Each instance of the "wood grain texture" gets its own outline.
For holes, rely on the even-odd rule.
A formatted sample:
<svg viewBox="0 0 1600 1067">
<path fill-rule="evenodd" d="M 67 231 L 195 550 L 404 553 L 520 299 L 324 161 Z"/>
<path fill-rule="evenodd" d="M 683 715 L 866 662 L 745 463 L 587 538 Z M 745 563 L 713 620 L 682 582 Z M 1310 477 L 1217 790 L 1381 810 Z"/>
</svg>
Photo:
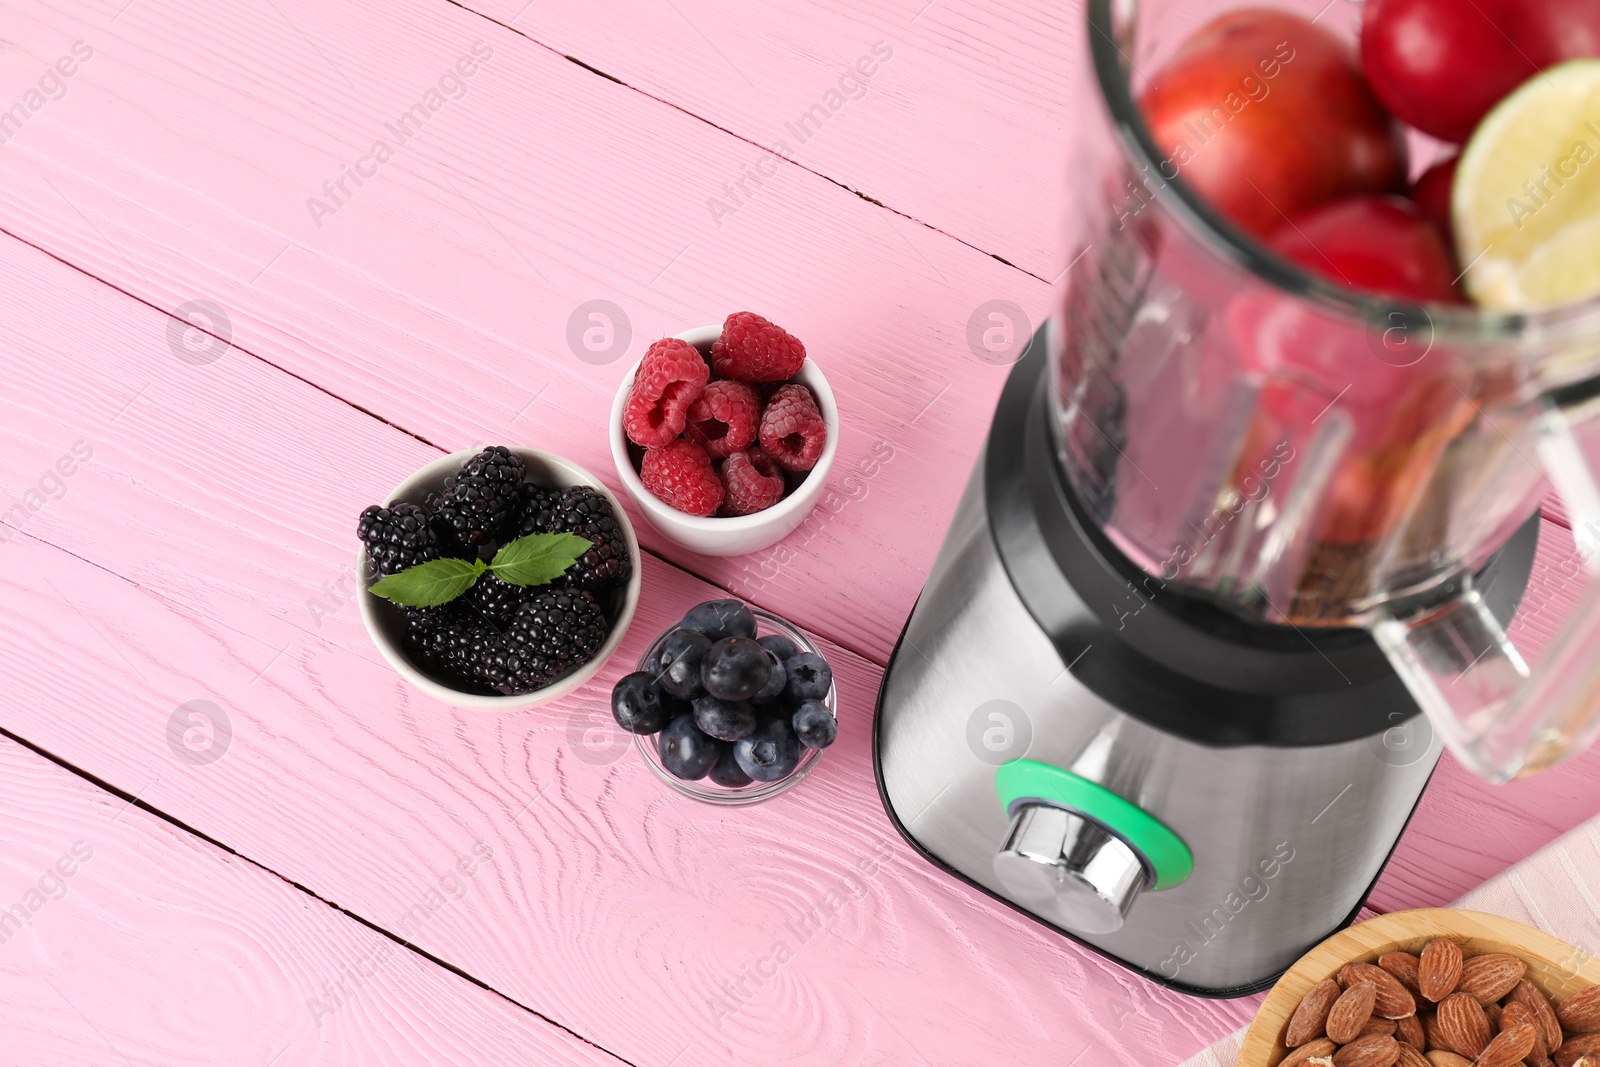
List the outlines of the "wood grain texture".
<svg viewBox="0 0 1600 1067">
<path fill-rule="evenodd" d="M 1335 934 L 1303 957 L 1272 987 L 1245 1036 L 1236 1067 L 1275 1067 L 1288 1053 L 1281 1042 L 1291 1015 L 1309 990 L 1320 981 L 1335 976 L 1343 965 L 1352 962 L 1373 962 L 1387 951 L 1417 953 L 1432 939 L 1442 937 L 1458 942 L 1468 957 L 1493 953 L 1508 953 L 1528 962 L 1528 980 L 1557 1002 L 1588 986 L 1600 984 L 1600 960 L 1539 929 L 1489 913 L 1450 909 L 1418 909 L 1379 916 Z"/>
<path fill-rule="evenodd" d="M 619 488 L 603 428 L 616 387 L 650 340 L 753 307 L 800 335 L 835 389 L 844 423 L 830 492 L 812 522 L 777 548 L 736 560 L 708 560 L 677 549 L 640 526 L 646 544 L 698 573 L 884 662 L 934 555 L 1006 373 L 968 348 L 967 319 L 986 300 L 1014 300 L 1037 322 L 1049 303 L 1047 284 L 791 166 L 721 231 L 705 215 L 706 183 L 749 162 L 752 146 L 630 89 L 607 81 L 474 13 L 434 0 L 412 0 L 379 21 L 354 6 L 290 0 L 193 5 L 180 0 L 141 0 L 113 24 L 115 5 L 45 2 L 14 14 L 6 65 L 16 79 L 82 38 L 97 49 L 55 101 L 0 151 L 0 226 L 165 311 L 199 298 L 224 308 L 235 344 L 448 450 L 497 439 L 558 450 Z M 333 214 L 314 225 L 306 202 L 356 160 L 477 41 L 494 50 L 465 87 Z M 580 362 L 566 339 L 572 313 L 595 298 L 616 302 L 632 321 L 633 345 L 609 365 Z"/>
<path fill-rule="evenodd" d="M 494 875 L 415 934 L 415 943 L 634 1063 L 877 1062 L 1106 1064 L 1180 1059 L 1244 1020 L 1251 1005 L 1202 1003 L 1162 992 L 959 886 L 912 855 L 886 822 L 872 782 L 866 729 L 879 669 L 928 568 L 1006 370 L 977 360 L 965 345 L 966 317 L 985 299 L 1014 299 L 1037 317 L 1047 286 L 977 251 L 979 217 L 1004 217 L 994 234 L 1046 263 L 1050 228 L 1030 207 L 1053 163 L 1011 185 L 984 187 L 974 164 L 950 188 L 998 188 L 1007 204 L 964 203 L 920 226 L 799 167 L 786 167 L 719 229 L 707 215 L 706 196 L 760 156 L 749 142 L 570 64 L 546 48 L 437 0 L 371 11 L 299 0 L 74 4 L 53 0 L 8 12 L 0 98 L 14 99 L 79 38 L 96 48 L 67 89 L 0 150 L 0 227 L 50 254 L 0 240 L 0 353 L 0 482 L 12 503 L 39 497 L 0 554 L 1 723 L 377 924 L 404 913 L 465 838 L 495 844 Z M 646 341 L 746 306 L 762 310 L 803 336 L 838 392 L 846 421 L 831 512 L 782 552 L 711 562 L 645 538 L 665 555 L 871 658 L 829 644 L 846 700 L 844 739 L 800 790 L 763 808 L 723 814 L 670 797 L 605 726 L 604 690 L 658 627 L 714 589 L 654 559 L 646 560 L 646 604 L 622 653 L 589 690 L 549 712 L 497 718 L 457 712 L 418 697 L 376 660 L 344 592 L 355 512 L 443 448 L 499 439 L 559 450 L 615 485 L 600 424 L 614 388 Z M 1484 785 L 1443 769 L 1380 891 L 1396 901 L 1494 873 L 1505 857 L 1477 840 L 1499 826 L 1521 841 L 1577 823 L 1597 766 L 1591 757 L 1536 781 L 1550 790 L 1526 817 Z M 305 205 L 482 38 L 496 55 L 319 228 Z M 623 305 L 636 334 L 629 354 L 598 368 L 577 359 L 565 337 L 573 309 L 597 297 Z M 223 759 L 201 768 L 179 762 L 165 740 L 174 708 L 200 698 L 228 709 L 234 737 Z M 177 358 L 165 312 L 198 297 L 223 306 L 235 348 L 204 366 Z M 897 54 L 881 87 L 836 116 L 826 136 L 911 106 L 927 76 L 915 46 Z M 980 12 L 934 6 L 935 49 L 1032 49 L 1002 14 L 1006 45 L 970 44 Z M 831 10 L 802 66 L 821 70 L 869 19 Z M 932 166 L 902 137 L 880 175 Z M 80 440 L 93 452 L 71 475 L 49 475 Z M 90 691 L 39 664 L 60 662 L 95 679 Z M 790 956 L 757 981 L 781 939 Z M 755 96 L 762 108 L 790 107 L 790 95 Z"/>
<path fill-rule="evenodd" d="M 1066 156 L 1077 107 L 1069 89 L 1080 50 L 1081 5 L 1024 2 L 966 3 L 947 0 L 816 0 L 735 6 L 710 0 L 638 5 L 623 0 L 526 6 L 522 0 L 471 0 L 465 4 L 646 93 L 671 103 L 749 141 L 748 162 L 780 143 L 797 163 L 1047 280 L 1062 270 L 1057 225 L 1067 181 Z M 719 187 L 736 173 L 707 180 L 701 197 L 730 205 L 741 195 Z M 802 121 L 818 104 L 832 111 L 826 122 Z M 742 223 L 742 208 L 721 222 L 730 229 Z M 873 74 L 864 78 L 854 66 L 864 55 Z M 872 54 L 874 42 L 893 53 L 885 62 Z"/>
<path fill-rule="evenodd" d="M 958 1049 L 963 1036 L 1015 1042 L 1027 1019 L 1054 1018 L 1056 989 L 1091 990 L 1084 1037 L 1109 1058 L 1129 1051 L 1123 1042 L 1157 1040 L 1177 1057 L 1237 1023 L 1241 1006 L 1214 1006 L 1162 994 L 957 887 L 899 846 L 876 803 L 865 731 L 877 669 L 834 649 L 848 708 L 846 739 L 801 791 L 767 809 L 721 818 L 668 797 L 628 753 L 612 765 L 575 742 L 604 713 L 600 689 L 556 715 L 491 718 L 447 711 L 409 692 L 373 658 L 348 604 L 314 620 L 304 606 L 321 573 L 336 578 L 349 547 L 336 516 L 302 530 L 305 485 L 273 477 L 284 465 L 312 470 L 312 453 L 291 435 L 248 449 L 238 432 L 253 416 L 222 401 L 230 395 L 267 399 L 287 422 L 373 433 L 375 440 L 337 453 L 388 455 L 408 439 L 242 357 L 211 369 L 228 378 L 123 428 L 134 407 L 97 439 L 100 449 L 26 529 L 45 537 L 107 527 L 122 535 L 75 542 L 91 565 L 22 536 L 6 546 L 6 602 L 16 606 L 4 682 L 18 700 L 6 723 L 144 797 L 363 915 L 395 914 L 400 875 L 439 865 L 451 833 L 489 825 L 519 844 L 505 887 L 470 904 L 488 913 L 429 929 L 428 948 L 606 1043 L 617 1039 L 606 990 L 623 974 L 700 1022 L 710 1022 L 709 997 L 734 1006 L 720 982 L 735 981 L 884 841 L 896 857 L 869 884 L 870 911 L 841 913 L 780 974 L 799 987 L 771 1003 L 758 997 L 723 1023 L 759 1040 L 793 1040 L 792 1021 L 826 1004 L 855 1041 L 886 1041 L 891 1025 Z M 4 451 L 49 467 L 51 448 L 82 428 L 61 422 L 71 409 L 104 410 L 64 389 L 78 375 L 65 345 L 46 393 L 11 392 L 4 425 L 18 428 Z M 165 720 L 180 701 L 214 698 L 234 715 L 236 747 L 207 774 L 175 764 L 165 747 Z M 669 618 L 708 590 L 649 560 L 645 609 L 607 684 Z M 112 683 L 92 702 L 69 700 L 32 665 L 64 655 Z M 54 286 L 57 300 L 93 284 L 13 244 L 15 284 Z M 125 327 L 107 307 L 94 322 L 116 349 L 138 353 L 157 316 L 122 299 Z M 229 477 L 192 487 L 182 460 L 192 446 L 225 453 Z M 940 974 L 939 991 L 873 1001 L 877 989 L 909 989 L 915 974 Z M 127 513 L 156 530 L 187 530 L 181 541 L 115 525 Z M 885 1015 L 871 1019 L 837 974 L 849 976 Z M 242 515 L 249 508 L 285 520 L 267 527 Z M 679 1050 L 646 1043 L 632 1053 L 668 1057 Z M 654 903 L 637 919 L 639 886 L 647 886 Z M 559 991 L 537 977 L 554 969 L 567 976 Z M 740 1041 L 707 1056 L 755 1054 Z M 971 1028 L 972 1003 L 994 1027 Z M 1022 993 L 1042 973 L 1048 992 Z M 545 802 L 515 814 L 546 785 Z M 281 571 L 238 563 L 272 558 Z M 617 739 L 602 732 L 594 744 L 606 752 Z M 7 350 L 33 351 L 14 333 Z M 138 573 L 138 588 L 110 571 Z"/>
<path fill-rule="evenodd" d="M 341 1065 L 370 1063 L 619 1065 L 618 1059 L 382 936 L 267 872 L 111 795 L 8 739 L 0 738 L 0 980 L 5 1064 L 80 1065 L 138 1064 L 156 1067 L 213 1067 L 218 1064 Z M 441 875 L 459 885 L 460 899 L 441 897 L 441 914 L 467 900 L 495 858 L 473 858 L 473 840 L 457 843 L 476 868 L 470 877 L 445 867 L 411 889 L 418 901 L 441 889 Z"/>
<path fill-rule="evenodd" d="M 326 599 L 354 547 L 348 526 L 358 504 L 398 477 L 388 469 L 424 446 L 306 385 L 236 352 L 203 369 L 179 365 L 110 424 L 111 399 L 133 396 L 132 372 L 160 364 L 164 330 L 159 314 L 14 241 L 0 242 L 0 272 L 22 306 L 52 301 L 57 318 L 0 317 L 0 349 L 28 354 L 0 405 L 4 485 L 19 494 L 76 439 L 93 439 L 94 454 L 0 551 L 2 725 L 359 915 L 383 925 L 410 908 L 420 880 L 449 864 L 460 839 L 489 841 L 497 860 L 468 896 L 413 935 L 415 944 L 633 1063 L 734 1063 L 758 1061 L 779 1047 L 805 1062 L 987 1062 L 998 1047 L 1015 1063 L 1056 1063 L 1065 1043 L 1083 1064 L 1120 1063 L 1151 1046 L 1178 1060 L 1244 1021 L 1244 1008 L 1167 994 L 956 883 L 915 856 L 887 822 L 872 780 L 868 728 L 879 668 L 827 642 L 842 696 L 842 739 L 798 790 L 753 809 L 722 813 L 668 793 L 608 723 L 605 689 L 636 660 L 649 637 L 715 588 L 648 556 L 640 612 L 617 658 L 577 697 L 534 713 L 501 716 L 455 711 L 411 692 L 371 651 L 352 606 Z M 220 760 L 199 768 L 176 760 L 166 734 L 176 707 L 211 700 L 230 718 L 231 742 Z M 96 682 L 87 692 L 37 665 L 61 660 Z M 331 605 L 313 621 L 307 598 Z M 287 427 L 316 427 L 315 443 Z"/>
</svg>

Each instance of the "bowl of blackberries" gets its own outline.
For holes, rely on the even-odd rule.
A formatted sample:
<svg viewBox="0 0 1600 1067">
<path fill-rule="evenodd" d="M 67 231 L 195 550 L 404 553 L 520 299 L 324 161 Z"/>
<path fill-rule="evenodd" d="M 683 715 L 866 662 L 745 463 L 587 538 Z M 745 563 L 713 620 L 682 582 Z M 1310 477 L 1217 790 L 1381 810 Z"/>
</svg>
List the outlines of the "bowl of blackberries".
<svg viewBox="0 0 1600 1067">
<path fill-rule="evenodd" d="M 612 708 L 619 726 L 635 735 L 637 747 L 657 776 L 680 792 L 698 800 L 727 805 L 747 804 L 770 798 L 792 787 L 807 773 L 837 736 L 837 692 L 829 665 L 806 634 L 779 617 L 732 599 L 700 603 L 648 647 L 634 672 L 621 678 L 613 689 Z"/>
<path fill-rule="evenodd" d="M 560 457 L 534 449 L 498 445 L 453 454 L 426 465 L 395 489 L 386 504 L 368 506 L 358 517 L 362 618 L 378 650 L 403 677 L 426 693 L 464 708 L 519 711 L 554 701 L 585 684 L 621 644 L 640 594 L 639 546 L 626 515 L 611 493 L 588 471 Z"/>
</svg>

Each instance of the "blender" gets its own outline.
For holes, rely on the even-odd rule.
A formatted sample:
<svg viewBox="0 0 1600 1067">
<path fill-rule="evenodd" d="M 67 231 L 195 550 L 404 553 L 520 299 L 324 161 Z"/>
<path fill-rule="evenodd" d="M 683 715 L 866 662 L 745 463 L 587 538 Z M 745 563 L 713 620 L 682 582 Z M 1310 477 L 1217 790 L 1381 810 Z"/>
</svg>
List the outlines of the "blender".
<svg viewBox="0 0 1600 1067">
<path fill-rule="evenodd" d="M 1055 313 L 1010 372 L 986 443 L 882 682 L 874 730 L 874 761 L 883 802 L 899 831 L 929 860 L 993 897 L 1158 981 L 1196 994 L 1231 997 L 1259 989 L 1358 910 L 1398 840 L 1443 748 L 1494 782 L 1539 771 L 1584 748 L 1600 728 L 1600 587 L 1593 583 L 1600 501 L 1593 477 L 1600 374 L 1600 301 L 1526 315 L 1397 302 L 1332 286 L 1267 253 L 1186 188 L 1155 145 L 1135 104 L 1143 78 L 1190 28 L 1230 5 L 1155 0 L 1089 0 L 1083 28 L 1065 272 Z M 1539 539 L 1538 505 L 1554 486 L 1567 502 L 1585 566 L 1578 603 L 1541 658 L 1529 657 L 1506 636 Z M 1347 18 L 1350 4 L 1304 5 L 1305 17 Z"/>
</svg>

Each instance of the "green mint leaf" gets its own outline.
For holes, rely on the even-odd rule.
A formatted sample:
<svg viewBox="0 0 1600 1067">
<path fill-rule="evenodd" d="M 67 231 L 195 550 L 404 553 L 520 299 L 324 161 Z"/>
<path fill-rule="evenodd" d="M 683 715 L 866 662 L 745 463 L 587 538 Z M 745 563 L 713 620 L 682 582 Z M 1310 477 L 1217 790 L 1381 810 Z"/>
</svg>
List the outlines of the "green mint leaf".
<svg viewBox="0 0 1600 1067">
<path fill-rule="evenodd" d="M 487 567 L 481 560 L 467 561 L 450 557 L 426 562 L 385 577 L 369 588 L 371 593 L 399 604 L 412 607 L 431 607 L 451 601 L 471 588 Z"/>
<path fill-rule="evenodd" d="M 535 533 L 518 538 L 501 547 L 489 565 L 489 569 L 502 581 L 522 586 L 533 586 L 545 584 L 560 576 L 592 547 L 593 542 L 572 533 Z"/>
</svg>

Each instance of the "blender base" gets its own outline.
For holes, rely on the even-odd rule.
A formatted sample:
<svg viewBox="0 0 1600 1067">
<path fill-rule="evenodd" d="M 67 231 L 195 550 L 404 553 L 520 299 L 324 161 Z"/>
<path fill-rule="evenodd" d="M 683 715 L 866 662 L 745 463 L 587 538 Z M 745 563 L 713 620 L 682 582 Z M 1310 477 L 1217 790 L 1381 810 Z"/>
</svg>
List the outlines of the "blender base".
<svg viewBox="0 0 1600 1067">
<path fill-rule="evenodd" d="M 1172 591 L 1161 592 L 1132 617 L 1114 613 L 1110 625 L 1059 572 L 1047 579 L 1040 549 L 1019 538 L 1014 509 L 997 529 L 995 513 L 1008 511 L 988 481 L 1000 448 L 1003 471 L 1039 464 L 1020 442 L 1042 430 L 1043 345 L 1036 340 L 1006 386 L 991 438 L 966 488 L 926 586 L 903 630 L 880 689 L 874 726 L 874 766 L 881 797 L 896 829 L 929 860 L 992 897 L 1163 985 L 1194 995 L 1236 998 L 1265 988 L 1304 952 L 1356 916 L 1400 837 L 1440 755 L 1441 745 L 1364 633 L 1318 634 L 1329 650 L 1297 664 L 1270 663 L 1231 695 L 1212 678 L 1189 678 L 1169 661 L 1147 660 L 1129 632 L 1159 619 L 1177 634 L 1197 609 Z M 1176 834 L 1192 855 L 1192 871 L 1171 887 L 1155 888 L 1154 871 L 1108 925 L 1074 919 L 1084 913 L 1034 894 L 1021 900 L 997 874 L 996 856 L 1035 801 L 1018 799 L 1006 810 L 996 792 L 996 768 L 1025 756 L 1127 800 Z M 1538 532 L 1536 519 L 1518 535 L 1484 576 L 1508 619 L 1526 578 Z M 1084 875 L 1065 863 L 1042 867 L 1081 899 Z M 1100 818 L 1094 829 L 1132 847 L 1135 833 Z M 1280 698 L 1262 689 L 1309 671 L 1298 691 Z M 1103 550 L 1085 540 L 1065 550 L 1095 556 Z M 1273 653 L 1233 648 L 1238 657 L 1271 660 Z M 1230 641 L 1228 628 L 1209 627 L 1210 641 Z M 1056 535 L 1049 554 L 1063 551 Z"/>
</svg>

